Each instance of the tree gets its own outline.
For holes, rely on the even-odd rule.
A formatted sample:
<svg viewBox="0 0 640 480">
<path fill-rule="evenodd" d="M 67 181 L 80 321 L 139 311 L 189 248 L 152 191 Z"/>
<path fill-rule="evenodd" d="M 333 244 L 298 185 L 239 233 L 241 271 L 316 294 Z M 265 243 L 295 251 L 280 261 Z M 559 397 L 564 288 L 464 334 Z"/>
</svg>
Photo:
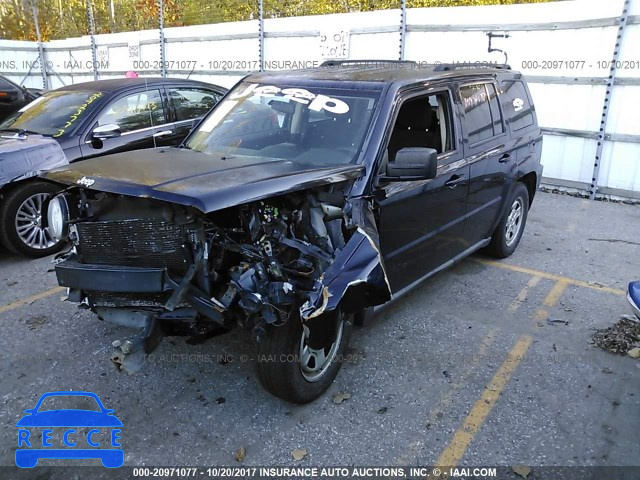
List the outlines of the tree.
<svg viewBox="0 0 640 480">
<path fill-rule="evenodd" d="M 159 0 L 0 0 L 0 38 L 20 40 L 36 40 L 35 26 L 32 13 L 32 2 L 36 3 L 42 40 L 78 37 L 89 34 L 89 25 L 86 1 L 91 1 L 96 33 L 132 31 L 158 28 Z M 164 24 L 169 27 L 256 19 L 258 14 L 257 0 L 248 1 L 240 0 L 163 0 Z M 309 15 L 352 12 L 399 8 L 401 0 L 264 0 L 265 18 L 276 18 Z M 557 0 L 407 0 L 408 8 L 474 5 L 490 5 L 545 2 Z"/>
</svg>

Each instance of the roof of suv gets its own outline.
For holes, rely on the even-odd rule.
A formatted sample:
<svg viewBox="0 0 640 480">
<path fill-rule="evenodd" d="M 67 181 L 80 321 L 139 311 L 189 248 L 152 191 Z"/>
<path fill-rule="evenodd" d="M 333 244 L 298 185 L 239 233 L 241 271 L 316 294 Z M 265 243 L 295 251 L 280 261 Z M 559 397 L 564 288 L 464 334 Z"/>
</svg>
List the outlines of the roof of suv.
<svg viewBox="0 0 640 480">
<path fill-rule="evenodd" d="M 508 65 L 484 63 L 436 64 L 417 63 L 409 61 L 370 60 L 329 61 L 315 68 L 295 70 L 263 72 L 252 74 L 246 78 L 251 81 L 260 82 L 296 83 L 302 81 L 321 81 L 368 82 L 384 84 L 396 83 L 401 84 L 409 84 L 423 81 L 474 75 L 506 73 L 516 76 L 521 76 L 518 72 L 512 71 Z"/>
</svg>

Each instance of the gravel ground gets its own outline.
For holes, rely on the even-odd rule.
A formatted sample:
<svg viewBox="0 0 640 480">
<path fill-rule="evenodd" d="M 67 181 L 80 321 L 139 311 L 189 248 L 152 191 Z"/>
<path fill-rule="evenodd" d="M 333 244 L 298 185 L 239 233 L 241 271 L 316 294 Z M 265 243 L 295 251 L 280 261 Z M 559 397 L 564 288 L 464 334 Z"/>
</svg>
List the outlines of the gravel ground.
<svg viewBox="0 0 640 480">
<path fill-rule="evenodd" d="M 0 377 L 2 381 L 0 426 L 0 476 L 4 478 L 19 478 L 13 466 L 16 446 L 16 423 L 26 408 L 32 408 L 43 392 L 61 390 L 92 390 L 124 422 L 122 437 L 126 466 L 192 465 L 313 465 L 432 465 L 447 448 L 520 337 L 531 337 L 531 344 L 465 448 L 459 449 L 460 465 L 498 465 L 553 466 L 577 465 L 638 466 L 640 457 L 640 360 L 605 352 L 590 345 L 594 329 L 609 327 L 630 310 L 620 291 L 640 275 L 640 207 L 538 193 L 521 243 L 515 255 L 495 265 L 479 254 L 434 277 L 397 302 L 379 312 L 364 328 L 355 329 L 348 359 L 329 392 L 311 404 L 297 407 L 272 397 L 261 388 L 255 373 L 255 351 L 248 335 L 238 331 L 193 346 L 176 337 L 166 338 L 138 375 L 117 372 L 109 360 L 112 342 L 130 335 L 130 331 L 99 322 L 93 315 L 60 300 L 61 291 L 4 311 L 2 307 L 57 286 L 50 259 L 31 261 L 0 251 L 0 319 L 4 328 L 0 341 Z M 35 470 L 18 472 L 26 478 L 83 478 L 50 466 L 56 462 L 43 460 Z M 570 282 L 555 302 L 543 303 L 559 278 L 542 275 L 537 284 L 531 272 L 510 269 L 510 265 L 585 282 Z M 296 448 L 309 452 L 300 462 L 291 457 Z M 331 399 L 340 392 L 352 395 L 338 405 Z M 520 303 L 515 298 L 529 282 L 531 288 Z M 241 446 L 246 452 L 241 464 L 233 457 Z M 103 469 L 94 471 L 97 476 L 107 475 Z M 617 290 L 604 292 L 603 285 Z"/>
</svg>

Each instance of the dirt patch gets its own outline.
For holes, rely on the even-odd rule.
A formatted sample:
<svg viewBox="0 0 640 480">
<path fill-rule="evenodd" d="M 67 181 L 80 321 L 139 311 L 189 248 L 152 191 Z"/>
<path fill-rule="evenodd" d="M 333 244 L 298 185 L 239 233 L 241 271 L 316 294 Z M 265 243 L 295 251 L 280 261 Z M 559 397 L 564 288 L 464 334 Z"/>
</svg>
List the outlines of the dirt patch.
<svg viewBox="0 0 640 480">
<path fill-rule="evenodd" d="M 596 330 L 592 337 L 594 345 L 604 350 L 615 354 L 626 355 L 632 348 L 640 346 L 640 323 L 633 320 L 627 317 L 623 317 L 611 327 Z"/>
<path fill-rule="evenodd" d="M 38 330 L 44 325 L 48 323 L 49 319 L 44 315 L 37 315 L 26 320 L 26 324 L 29 330 L 33 331 Z"/>
</svg>

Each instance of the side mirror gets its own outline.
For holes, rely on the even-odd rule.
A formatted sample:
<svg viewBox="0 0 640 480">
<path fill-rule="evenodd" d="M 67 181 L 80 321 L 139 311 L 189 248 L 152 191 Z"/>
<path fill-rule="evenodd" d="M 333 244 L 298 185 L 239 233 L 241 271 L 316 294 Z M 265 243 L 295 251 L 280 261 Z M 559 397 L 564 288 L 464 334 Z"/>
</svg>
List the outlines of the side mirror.
<svg viewBox="0 0 640 480">
<path fill-rule="evenodd" d="M 387 163 L 386 174 L 387 177 L 391 177 L 395 180 L 422 180 L 435 178 L 437 173 L 437 152 L 435 149 L 419 147 L 405 147 L 397 151 L 395 161 Z"/>
<path fill-rule="evenodd" d="M 121 135 L 120 126 L 116 124 L 107 124 L 96 127 L 92 133 L 93 138 L 98 139 L 105 139 L 118 137 Z"/>
</svg>

